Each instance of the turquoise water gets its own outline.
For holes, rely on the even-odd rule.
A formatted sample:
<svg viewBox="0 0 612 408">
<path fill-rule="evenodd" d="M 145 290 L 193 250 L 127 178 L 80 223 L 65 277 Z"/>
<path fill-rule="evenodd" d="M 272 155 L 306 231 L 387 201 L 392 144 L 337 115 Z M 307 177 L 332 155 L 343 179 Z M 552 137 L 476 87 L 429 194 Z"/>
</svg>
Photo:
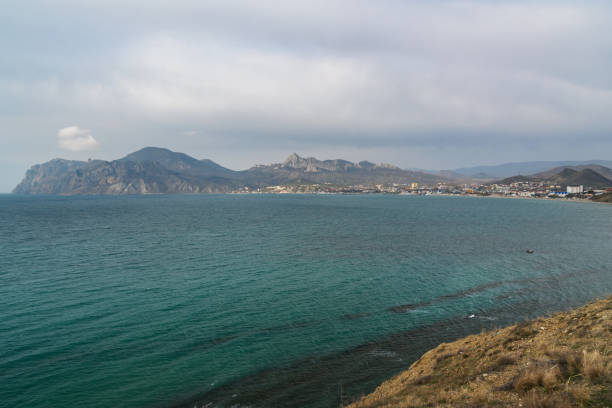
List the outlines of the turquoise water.
<svg viewBox="0 0 612 408">
<path fill-rule="evenodd" d="M 369 391 L 377 383 L 406 367 L 429 345 L 467 333 L 574 306 L 612 292 L 612 206 L 584 203 L 451 197 L 379 196 L 236 195 L 100 197 L 29 197 L 0 194 L 0 406 L 162 407 L 200 404 L 272 406 L 337 406 L 340 401 Z"/>
</svg>

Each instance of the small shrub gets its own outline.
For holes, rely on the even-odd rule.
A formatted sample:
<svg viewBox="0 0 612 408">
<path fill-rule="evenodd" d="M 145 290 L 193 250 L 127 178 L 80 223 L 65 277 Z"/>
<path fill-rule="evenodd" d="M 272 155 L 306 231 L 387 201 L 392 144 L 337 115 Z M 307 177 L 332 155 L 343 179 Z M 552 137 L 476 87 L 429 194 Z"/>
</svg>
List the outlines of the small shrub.
<svg viewBox="0 0 612 408">
<path fill-rule="evenodd" d="M 588 387 L 583 384 L 575 384 L 568 387 L 568 390 L 571 396 L 578 402 L 583 403 L 591 399 L 591 393 Z"/>
<path fill-rule="evenodd" d="M 591 380 L 594 380 L 604 376 L 605 372 L 605 366 L 603 356 L 596 350 L 589 352 L 585 350 L 583 351 L 582 366 L 582 372 L 585 376 Z"/>
<path fill-rule="evenodd" d="M 580 373 L 582 369 L 582 360 L 581 355 L 575 352 L 561 349 L 553 348 L 546 351 L 543 355 L 550 357 L 554 359 L 554 363 L 560 366 L 564 375 L 569 376 L 575 375 Z"/>
<path fill-rule="evenodd" d="M 539 367 L 535 366 L 525 370 L 514 382 L 514 387 L 516 391 L 521 392 L 527 391 L 535 387 L 542 386 L 549 390 L 554 388 L 561 382 L 561 372 L 559 367 L 555 366 L 551 368 Z"/>
<path fill-rule="evenodd" d="M 490 365 L 490 367 L 486 370 L 489 371 L 495 371 L 500 370 L 507 366 L 512 365 L 516 363 L 516 358 L 512 355 L 508 354 L 504 354 L 500 356 Z"/>
<path fill-rule="evenodd" d="M 573 352 L 566 355 L 567 372 L 570 375 L 580 374 L 582 367 L 582 360 L 581 356 L 577 353 Z"/>
<path fill-rule="evenodd" d="M 543 373 L 541 381 L 542 384 L 546 389 L 551 390 L 557 386 L 560 383 L 562 374 L 558 366 L 554 366 Z"/>
<path fill-rule="evenodd" d="M 531 327 L 528 323 L 526 325 L 525 323 L 517 326 L 515 330 L 514 329 L 514 334 L 520 338 L 525 338 L 533 335 L 537 333 L 537 330 Z"/>
<path fill-rule="evenodd" d="M 495 364 L 500 367 L 515 364 L 516 360 L 517 359 L 513 356 L 508 354 L 504 354 L 498 358 Z"/>
<path fill-rule="evenodd" d="M 524 392 L 529 390 L 537 386 L 541 385 L 544 372 L 542 368 L 533 367 L 527 369 L 522 372 L 514 382 L 514 389 L 518 392 Z"/>
</svg>

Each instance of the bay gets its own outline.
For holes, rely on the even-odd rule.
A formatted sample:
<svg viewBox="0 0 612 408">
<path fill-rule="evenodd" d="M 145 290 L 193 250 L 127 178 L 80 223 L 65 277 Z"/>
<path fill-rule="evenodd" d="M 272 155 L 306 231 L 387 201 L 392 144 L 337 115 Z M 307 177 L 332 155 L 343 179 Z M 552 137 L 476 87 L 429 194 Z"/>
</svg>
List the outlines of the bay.
<svg viewBox="0 0 612 408">
<path fill-rule="evenodd" d="M 273 406 L 332 406 L 372 390 L 377 383 L 408 367 L 426 348 L 462 335 L 575 306 L 612 292 L 612 206 L 569 202 L 428 196 L 244 195 L 59 197 L 0 195 L 0 406 L 166 407 L 199 404 Z"/>
</svg>

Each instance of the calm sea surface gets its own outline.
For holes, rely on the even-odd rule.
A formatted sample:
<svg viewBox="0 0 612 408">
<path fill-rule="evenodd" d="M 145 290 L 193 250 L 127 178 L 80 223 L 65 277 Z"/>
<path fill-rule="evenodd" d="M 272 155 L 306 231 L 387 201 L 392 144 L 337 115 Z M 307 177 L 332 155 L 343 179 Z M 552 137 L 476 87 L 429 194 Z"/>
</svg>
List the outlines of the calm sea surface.
<svg viewBox="0 0 612 408">
<path fill-rule="evenodd" d="M 575 306 L 612 292 L 612 206 L 583 203 L 450 197 L 383 196 L 233 195 L 101 197 L 28 197 L 0 195 L 0 407 L 128 407 L 219 406 L 333 406 L 372 390 L 377 383 L 408 367 L 428 347 L 472 332 Z"/>
</svg>

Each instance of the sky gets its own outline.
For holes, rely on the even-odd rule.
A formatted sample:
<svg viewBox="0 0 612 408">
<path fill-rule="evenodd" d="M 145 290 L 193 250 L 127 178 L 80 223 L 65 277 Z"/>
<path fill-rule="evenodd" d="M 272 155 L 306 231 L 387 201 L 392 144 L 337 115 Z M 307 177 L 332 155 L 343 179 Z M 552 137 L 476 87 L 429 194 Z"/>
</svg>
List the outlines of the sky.
<svg viewBox="0 0 612 408">
<path fill-rule="evenodd" d="M 280 162 L 291 153 L 326 159 L 338 158 L 392 163 L 404 168 L 443 169 L 518 161 L 612 159 L 612 3 L 607 1 L 565 1 L 323 0 L 193 1 L 123 0 L 53 1 L 7 0 L 0 11 L 0 191 L 11 191 L 31 165 L 58 157 L 83 160 L 90 158 L 115 159 L 146 146 L 158 146 L 213 160 L 231 169 L 244 169 L 260 163 Z"/>
</svg>

